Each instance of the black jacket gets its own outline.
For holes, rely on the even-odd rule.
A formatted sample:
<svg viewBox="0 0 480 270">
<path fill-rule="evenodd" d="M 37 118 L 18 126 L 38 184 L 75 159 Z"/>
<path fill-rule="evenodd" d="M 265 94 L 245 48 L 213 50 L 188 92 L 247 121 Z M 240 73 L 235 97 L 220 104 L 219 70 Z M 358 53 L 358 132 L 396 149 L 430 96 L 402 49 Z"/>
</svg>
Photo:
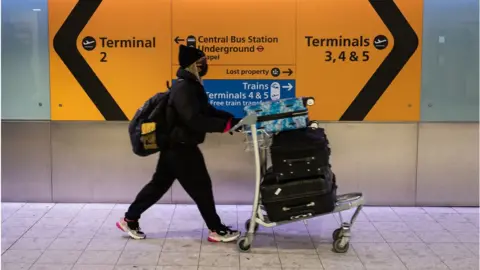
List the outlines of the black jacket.
<svg viewBox="0 0 480 270">
<path fill-rule="evenodd" d="M 169 101 L 169 104 L 173 110 L 175 115 L 171 134 L 171 141 L 177 143 L 183 143 L 193 145 L 197 145 L 203 143 L 205 139 L 206 133 L 221 132 L 225 130 L 228 120 L 233 117 L 230 113 L 216 109 L 209 103 L 208 98 L 203 86 L 193 74 L 181 68 L 177 72 L 178 81 L 172 85 Z"/>
</svg>

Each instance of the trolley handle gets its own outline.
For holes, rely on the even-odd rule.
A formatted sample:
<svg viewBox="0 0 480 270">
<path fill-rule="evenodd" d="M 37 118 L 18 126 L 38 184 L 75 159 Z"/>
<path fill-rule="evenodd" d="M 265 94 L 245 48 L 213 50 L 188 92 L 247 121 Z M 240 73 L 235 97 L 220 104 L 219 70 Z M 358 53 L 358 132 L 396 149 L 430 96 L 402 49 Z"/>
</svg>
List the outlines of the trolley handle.
<svg viewBox="0 0 480 270">
<path fill-rule="evenodd" d="M 250 114 L 252 115 L 248 115 L 240 120 L 237 124 L 230 129 L 229 132 L 232 133 L 242 126 L 249 126 L 256 125 L 257 121 L 257 116 L 254 114 Z"/>
</svg>

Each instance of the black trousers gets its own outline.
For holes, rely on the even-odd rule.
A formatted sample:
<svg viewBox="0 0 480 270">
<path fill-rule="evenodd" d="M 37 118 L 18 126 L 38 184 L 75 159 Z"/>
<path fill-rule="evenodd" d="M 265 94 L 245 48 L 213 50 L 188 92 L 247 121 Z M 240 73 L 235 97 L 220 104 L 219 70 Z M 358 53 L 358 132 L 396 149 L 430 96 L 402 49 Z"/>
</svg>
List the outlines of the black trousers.
<svg viewBox="0 0 480 270">
<path fill-rule="evenodd" d="M 129 208 L 125 216 L 127 219 L 136 220 L 140 218 L 141 214 L 158 201 L 169 189 L 177 178 L 179 182 L 196 204 L 207 226 L 211 230 L 217 230 L 222 223 L 216 211 L 212 187 L 211 179 L 207 170 L 203 155 L 197 146 L 175 145 L 161 152 L 156 169 L 151 181 L 139 192 L 136 198 Z"/>
</svg>

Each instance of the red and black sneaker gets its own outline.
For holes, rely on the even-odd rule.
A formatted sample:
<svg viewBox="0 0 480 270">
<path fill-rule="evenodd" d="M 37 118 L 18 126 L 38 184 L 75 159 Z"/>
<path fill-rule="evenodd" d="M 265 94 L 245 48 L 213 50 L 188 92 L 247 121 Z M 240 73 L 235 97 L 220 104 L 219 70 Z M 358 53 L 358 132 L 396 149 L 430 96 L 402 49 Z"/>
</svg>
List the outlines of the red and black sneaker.
<svg viewBox="0 0 480 270">
<path fill-rule="evenodd" d="M 208 241 L 211 242 L 228 242 L 235 241 L 239 238 L 240 234 L 240 232 L 236 230 L 231 229 L 231 227 L 223 225 L 218 229 L 209 231 Z"/>
<path fill-rule="evenodd" d="M 142 232 L 139 226 L 139 224 L 138 220 L 128 220 L 125 218 L 123 218 L 115 224 L 121 230 L 127 233 L 132 238 L 137 240 L 141 239 L 145 239 L 146 237 L 145 233 Z"/>
</svg>

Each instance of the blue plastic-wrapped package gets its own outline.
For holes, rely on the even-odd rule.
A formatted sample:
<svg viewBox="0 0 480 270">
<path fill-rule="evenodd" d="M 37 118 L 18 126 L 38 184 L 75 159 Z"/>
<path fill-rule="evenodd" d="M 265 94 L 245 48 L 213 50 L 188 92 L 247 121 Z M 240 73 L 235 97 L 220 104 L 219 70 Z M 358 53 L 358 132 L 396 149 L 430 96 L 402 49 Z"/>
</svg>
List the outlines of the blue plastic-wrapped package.
<svg viewBox="0 0 480 270">
<path fill-rule="evenodd" d="M 271 133 L 275 133 L 283 131 L 306 128 L 308 124 L 308 112 L 307 105 L 313 105 L 315 99 L 311 98 L 292 98 L 260 103 L 256 105 L 246 106 L 244 109 L 247 115 L 256 114 L 258 118 L 257 123 L 257 129 L 263 129 L 267 132 Z"/>
</svg>

